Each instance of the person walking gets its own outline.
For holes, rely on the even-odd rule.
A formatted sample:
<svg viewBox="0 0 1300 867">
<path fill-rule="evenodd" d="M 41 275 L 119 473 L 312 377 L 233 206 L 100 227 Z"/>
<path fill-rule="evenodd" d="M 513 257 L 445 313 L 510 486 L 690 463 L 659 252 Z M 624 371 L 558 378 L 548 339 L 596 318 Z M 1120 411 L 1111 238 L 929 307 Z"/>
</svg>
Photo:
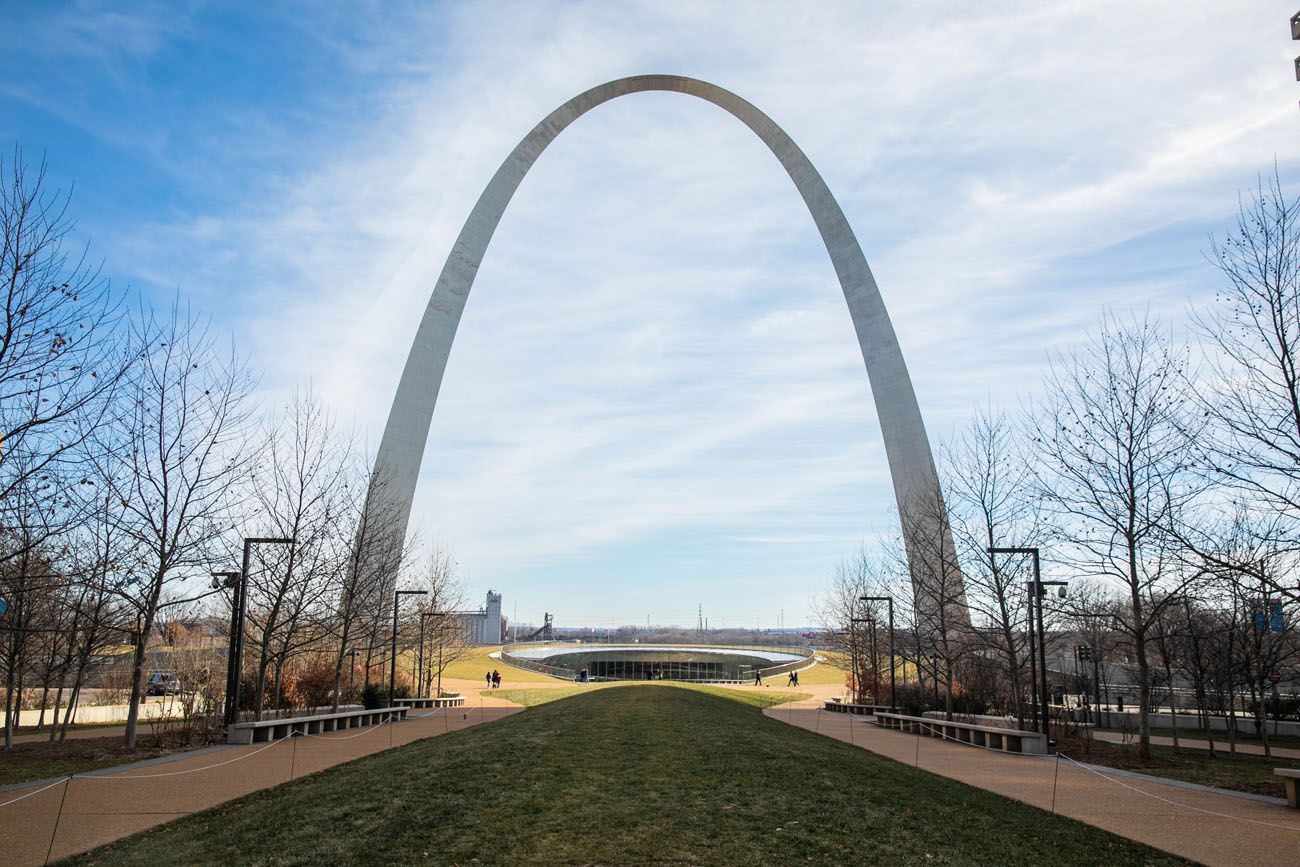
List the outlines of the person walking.
<svg viewBox="0 0 1300 867">
<path fill-rule="evenodd" d="M 488 688 L 492 688 L 493 675 L 492 671 L 485 674 L 485 681 Z"/>
<path fill-rule="evenodd" d="M 760 670 L 756 669 L 754 673 L 754 686 L 762 686 L 761 679 L 761 675 Z"/>
<path fill-rule="evenodd" d="M 797 671 L 792 672 L 793 686 L 798 687 L 799 685 L 799 676 Z"/>
<path fill-rule="evenodd" d="M 501 683 L 501 676 L 497 670 L 494 670 L 491 675 L 491 680 L 492 688 L 495 689 L 499 688 Z"/>
<path fill-rule="evenodd" d="M 788 676 L 787 682 L 787 686 L 793 686 L 797 685 L 797 680 L 796 676 L 794 672 L 790 672 Z"/>
</svg>

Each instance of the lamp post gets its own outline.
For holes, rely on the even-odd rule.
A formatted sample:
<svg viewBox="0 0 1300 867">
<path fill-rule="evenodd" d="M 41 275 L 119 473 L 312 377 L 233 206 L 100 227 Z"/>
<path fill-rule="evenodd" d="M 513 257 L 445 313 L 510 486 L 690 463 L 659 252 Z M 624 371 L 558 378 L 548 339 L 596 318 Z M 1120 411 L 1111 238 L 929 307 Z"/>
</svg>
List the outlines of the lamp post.
<svg viewBox="0 0 1300 867">
<path fill-rule="evenodd" d="M 860 601 L 871 602 L 886 602 L 888 606 L 889 639 L 890 659 L 890 686 L 891 712 L 897 712 L 896 693 L 896 681 L 894 609 L 892 596 L 862 596 Z"/>
<path fill-rule="evenodd" d="M 428 591 L 420 590 L 395 590 L 394 598 L 393 627 L 390 666 L 390 680 L 388 702 L 388 707 L 392 708 L 395 696 L 395 684 L 397 649 L 398 625 L 398 610 L 400 597 L 404 595 L 427 595 Z"/>
<path fill-rule="evenodd" d="M 356 649 L 352 648 L 347 651 L 349 658 L 349 695 L 353 694 L 354 686 L 355 664 Z"/>
<path fill-rule="evenodd" d="M 1027 584 L 1030 602 L 1031 643 L 1033 631 L 1033 622 L 1036 616 L 1038 633 L 1039 693 L 1041 697 L 1041 731 L 1050 738 L 1050 718 L 1048 682 L 1046 658 L 1046 635 L 1043 614 L 1042 600 L 1048 586 L 1056 586 L 1062 588 L 1060 594 L 1064 597 L 1066 581 L 1042 581 L 1040 571 L 1040 555 L 1038 547 L 988 547 L 989 555 L 1004 554 L 1026 554 L 1031 556 L 1033 567 L 1033 580 Z M 1033 651 L 1031 645 L 1031 661 Z"/>
<path fill-rule="evenodd" d="M 226 726 L 234 724 L 238 717 L 242 686 L 240 674 L 242 669 L 244 638 L 244 627 L 247 605 L 247 587 L 251 549 L 254 544 L 293 544 L 293 538 L 269 537 L 245 537 L 243 548 L 242 568 L 239 573 L 227 572 L 213 574 L 218 577 L 225 577 L 228 582 L 233 580 L 234 597 L 232 601 L 232 617 L 230 643 L 228 654 L 227 686 L 224 719 Z"/>
</svg>

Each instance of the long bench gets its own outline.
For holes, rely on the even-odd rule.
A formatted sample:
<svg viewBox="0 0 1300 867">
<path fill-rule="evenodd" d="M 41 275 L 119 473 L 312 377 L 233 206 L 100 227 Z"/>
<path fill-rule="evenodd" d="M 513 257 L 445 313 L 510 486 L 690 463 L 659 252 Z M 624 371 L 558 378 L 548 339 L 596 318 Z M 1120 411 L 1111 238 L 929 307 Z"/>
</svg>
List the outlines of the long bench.
<svg viewBox="0 0 1300 867">
<path fill-rule="evenodd" d="M 874 715 L 876 725 L 909 733 L 949 739 L 966 744 L 1011 752 L 1044 755 L 1048 754 L 1047 737 L 1041 733 L 990 726 L 910 716 L 887 712 L 878 712 Z"/>
<path fill-rule="evenodd" d="M 874 715 L 881 712 L 887 712 L 891 710 L 891 706 L 843 702 L 835 700 L 829 700 L 824 703 L 824 709 L 828 711 L 862 715 Z"/>
<path fill-rule="evenodd" d="M 1300 803 L 1297 790 L 1300 779 L 1300 769 L 1280 768 L 1275 768 L 1275 775 L 1282 777 L 1284 781 L 1288 805 L 1292 808 L 1300 808 Z"/>
<path fill-rule="evenodd" d="M 410 709 L 460 707 L 465 704 L 465 697 L 461 695 L 450 695 L 438 697 L 426 697 L 394 698 L 395 706 L 404 707 Z"/>
<path fill-rule="evenodd" d="M 230 726 L 227 731 L 227 744 L 248 744 L 278 740 L 293 734 L 316 734 L 369 726 L 386 722 L 393 717 L 404 720 L 410 708 L 399 706 L 386 708 L 356 710 L 308 716 L 239 723 Z"/>
</svg>

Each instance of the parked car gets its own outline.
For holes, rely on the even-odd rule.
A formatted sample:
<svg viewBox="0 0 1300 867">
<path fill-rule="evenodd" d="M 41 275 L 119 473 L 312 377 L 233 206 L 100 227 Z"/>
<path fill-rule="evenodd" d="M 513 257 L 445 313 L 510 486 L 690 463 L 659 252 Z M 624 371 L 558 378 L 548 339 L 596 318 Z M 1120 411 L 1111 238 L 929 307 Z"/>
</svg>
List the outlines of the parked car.
<svg viewBox="0 0 1300 867">
<path fill-rule="evenodd" d="M 156 695 L 179 694 L 181 690 L 181 682 L 172 672 L 155 672 L 150 676 L 147 686 L 146 694 L 152 696 Z"/>
</svg>

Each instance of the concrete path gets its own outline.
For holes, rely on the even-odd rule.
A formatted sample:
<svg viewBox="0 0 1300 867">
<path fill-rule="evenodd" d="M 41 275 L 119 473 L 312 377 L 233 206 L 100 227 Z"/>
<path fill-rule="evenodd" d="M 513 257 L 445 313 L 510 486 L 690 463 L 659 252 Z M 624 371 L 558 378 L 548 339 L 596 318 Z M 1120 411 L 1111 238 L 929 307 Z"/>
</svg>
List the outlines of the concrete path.
<svg viewBox="0 0 1300 867">
<path fill-rule="evenodd" d="M 821 698 L 764 710 L 767 716 L 852 744 L 906 764 L 1056 812 L 1171 853 L 1208 865 L 1276 865 L 1296 862 L 1300 846 L 1300 811 L 1250 797 L 1237 797 L 1202 788 L 1161 783 L 1135 775 L 1103 774 L 1075 765 L 1068 760 L 1010 754 L 878 728 L 870 719 L 821 711 Z"/>
<path fill-rule="evenodd" d="M 100 769 L 75 778 L 26 784 L 0 793 L 0 862 L 15 867 L 44 864 L 48 852 L 51 862 L 217 804 L 376 752 L 497 719 L 522 708 L 498 698 L 478 696 L 481 683 L 444 681 L 444 688 L 460 690 L 468 698 L 465 707 L 442 711 L 416 710 L 408 720 L 392 724 L 246 746 L 224 746 L 115 769 Z"/>
<path fill-rule="evenodd" d="M 1132 736 L 1126 741 L 1122 732 L 1101 730 L 1095 733 L 1095 738 L 1115 744 L 1136 744 L 1136 736 Z M 1300 749 L 1274 746 L 1270 748 L 1273 757 L 1300 760 Z M 1238 742 L 1237 753 L 1261 757 L 1265 755 L 1262 745 L 1255 743 L 1244 743 Z M 1209 750 L 1209 741 L 1179 737 L 1179 748 Z M 1174 746 L 1173 738 L 1164 736 L 1151 736 L 1152 745 Z M 1216 739 L 1215 746 L 1217 754 L 1226 755 L 1230 752 L 1227 742 Z"/>
</svg>

